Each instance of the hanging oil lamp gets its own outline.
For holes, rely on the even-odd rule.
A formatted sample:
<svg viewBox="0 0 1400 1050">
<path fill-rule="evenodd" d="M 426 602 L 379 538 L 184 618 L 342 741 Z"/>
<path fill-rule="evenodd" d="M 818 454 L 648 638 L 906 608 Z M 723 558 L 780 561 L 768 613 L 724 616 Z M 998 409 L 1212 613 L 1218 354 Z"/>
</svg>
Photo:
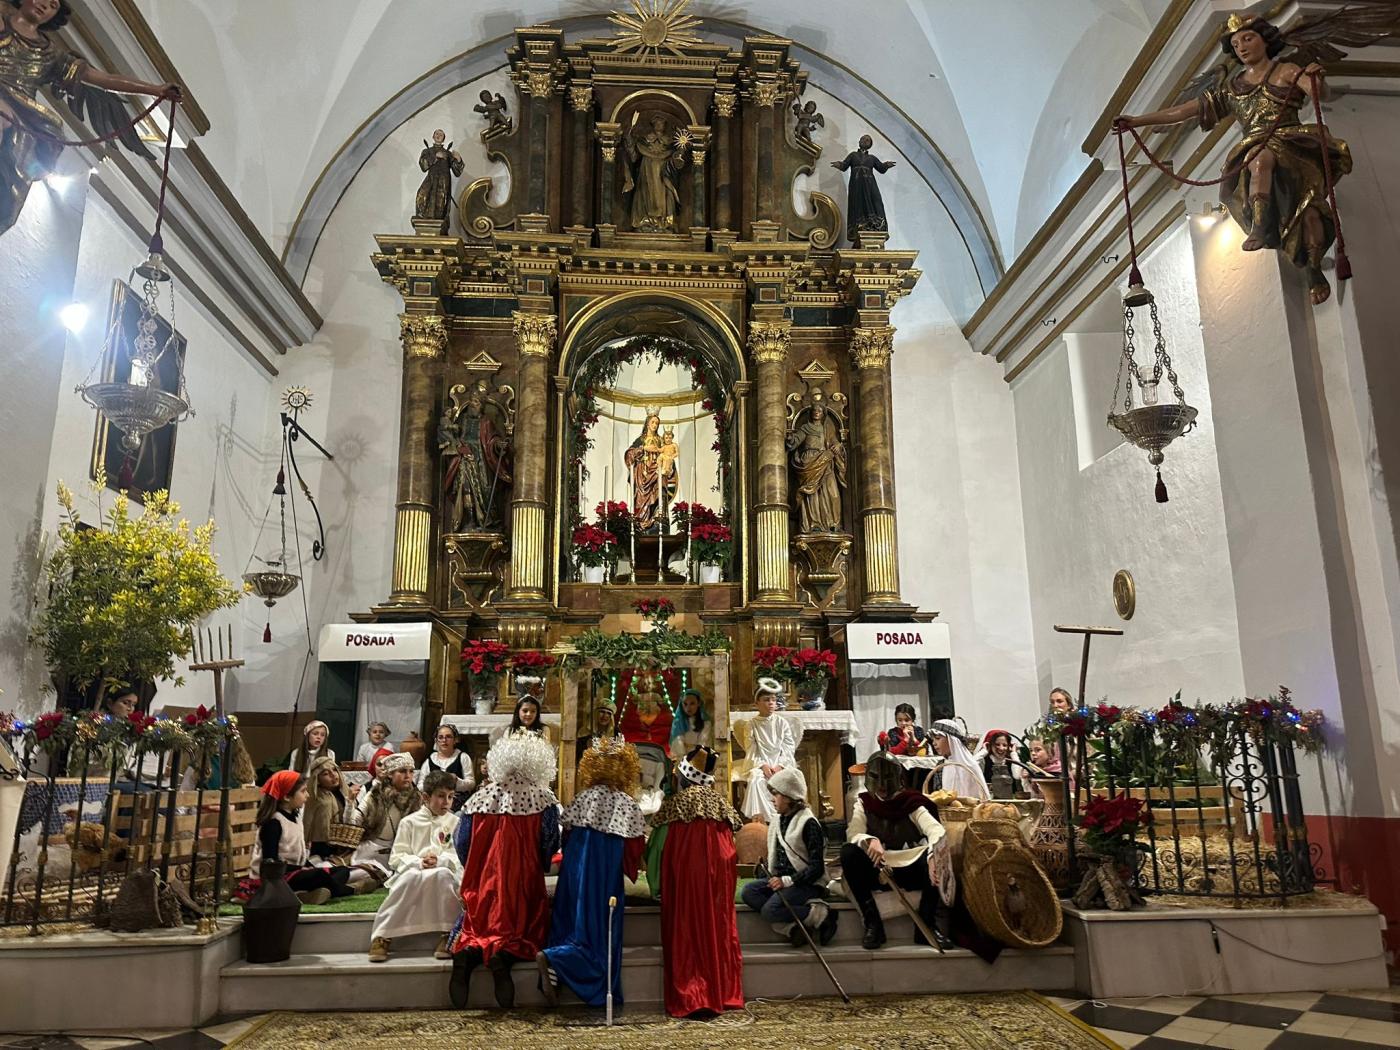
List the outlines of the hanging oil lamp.
<svg viewBox="0 0 1400 1050">
<path fill-rule="evenodd" d="M 1164 341 L 1155 297 L 1146 287 L 1139 268 L 1133 227 L 1123 140 L 1120 131 L 1118 141 L 1131 260 L 1128 287 L 1123 296 L 1124 320 L 1123 349 L 1107 422 L 1121 433 L 1127 441 L 1147 452 L 1149 464 L 1156 469 L 1155 499 L 1159 503 L 1168 502 L 1168 493 L 1161 472 L 1165 448 L 1195 425 L 1198 410 L 1187 403 Z M 1146 307 L 1152 324 L 1153 360 L 1150 376 L 1145 378 L 1136 359 L 1134 313 Z M 1174 400 L 1163 401 L 1159 388 L 1165 376 Z M 1122 412 L 1114 412 L 1122 390 Z M 1134 387 L 1135 385 L 1142 404 L 1135 404 Z"/>
</svg>

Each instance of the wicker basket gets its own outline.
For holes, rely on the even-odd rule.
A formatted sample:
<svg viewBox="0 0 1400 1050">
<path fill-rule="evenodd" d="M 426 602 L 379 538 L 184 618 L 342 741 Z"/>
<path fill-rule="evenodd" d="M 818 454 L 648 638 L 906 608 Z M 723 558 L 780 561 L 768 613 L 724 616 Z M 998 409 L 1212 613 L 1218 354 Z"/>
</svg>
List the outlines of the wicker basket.
<svg viewBox="0 0 1400 1050">
<path fill-rule="evenodd" d="M 1054 888 L 1024 843 L 1015 821 L 1007 820 L 969 820 L 964 837 L 964 858 L 961 882 L 967 906 L 979 927 L 1008 946 L 1032 949 L 1046 947 L 1055 942 L 1062 930 L 1062 910 Z"/>
<path fill-rule="evenodd" d="M 364 830 L 361 826 L 345 823 L 331 823 L 329 829 L 329 843 L 334 847 L 352 849 L 358 846 L 362 841 Z"/>
</svg>

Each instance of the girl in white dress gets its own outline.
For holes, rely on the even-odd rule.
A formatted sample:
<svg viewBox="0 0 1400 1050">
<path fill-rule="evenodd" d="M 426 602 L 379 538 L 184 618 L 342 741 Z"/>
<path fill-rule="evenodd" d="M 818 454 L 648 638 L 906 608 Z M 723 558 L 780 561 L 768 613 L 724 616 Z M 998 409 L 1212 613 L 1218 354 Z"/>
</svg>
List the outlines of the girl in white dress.
<svg viewBox="0 0 1400 1050">
<path fill-rule="evenodd" d="M 747 740 L 744 744 L 746 756 L 751 762 L 743 805 L 743 814 L 750 819 L 759 819 L 766 824 L 776 822 L 778 815 L 768 788 L 768 779 L 780 770 L 794 765 L 802 731 L 798 723 L 776 712 L 783 693 L 782 685 L 772 678 L 760 678 L 755 697 L 756 716 L 748 722 Z"/>
</svg>

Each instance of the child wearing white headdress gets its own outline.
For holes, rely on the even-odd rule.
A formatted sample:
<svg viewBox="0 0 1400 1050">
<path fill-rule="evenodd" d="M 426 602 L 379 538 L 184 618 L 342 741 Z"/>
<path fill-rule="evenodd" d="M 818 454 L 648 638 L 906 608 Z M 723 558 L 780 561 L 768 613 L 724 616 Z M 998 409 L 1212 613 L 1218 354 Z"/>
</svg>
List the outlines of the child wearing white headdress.
<svg viewBox="0 0 1400 1050">
<path fill-rule="evenodd" d="M 990 798 L 991 794 L 981 768 L 964 742 L 961 729 L 956 722 L 944 718 L 931 722 L 928 728 L 935 752 L 946 760 L 936 772 L 935 783 L 941 782 L 942 789 L 955 792 L 958 796 L 980 799 Z"/>
<path fill-rule="evenodd" d="M 784 694 L 783 686 L 774 679 L 765 677 L 759 679 L 755 695 L 756 716 L 737 727 L 749 766 L 742 808 L 745 817 L 771 824 L 779 818 L 768 788 L 768 778 L 784 769 L 795 765 L 797 749 L 802 737 L 801 724 L 777 713 L 778 704 Z"/>
</svg>

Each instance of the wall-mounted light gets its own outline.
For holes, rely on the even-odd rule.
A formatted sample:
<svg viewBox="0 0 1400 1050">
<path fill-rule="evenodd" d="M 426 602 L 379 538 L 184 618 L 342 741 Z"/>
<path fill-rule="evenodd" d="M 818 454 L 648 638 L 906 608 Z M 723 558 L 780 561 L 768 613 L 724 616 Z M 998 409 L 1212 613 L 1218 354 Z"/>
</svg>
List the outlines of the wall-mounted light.
<svg viewBox="0 0 1400 1050">
<path fill-rule="evenodd" d="M 1196 218 L 1198 223 L 1204 227 L 1212 226 L 1228 213 L 1224 204 L 1217 202 L 1205 202 Z"/>
<path fill-rule="evenodd" d="M 57 192 L 62 192 L 70 185 L 73 180 L 73 176 L 68 174 L 60 174 L 55 172 L 51 172 L 43 178 L 44 183 L 51 189 Z"/>
<path fill-rule="evenodd" d="M 85 303 L 73 302 L 61 308 L 58 312 L 59 319 L 66 329 L 75 335 L 81 333 L 90 316 L 90 309 Z"/>
</svg>

